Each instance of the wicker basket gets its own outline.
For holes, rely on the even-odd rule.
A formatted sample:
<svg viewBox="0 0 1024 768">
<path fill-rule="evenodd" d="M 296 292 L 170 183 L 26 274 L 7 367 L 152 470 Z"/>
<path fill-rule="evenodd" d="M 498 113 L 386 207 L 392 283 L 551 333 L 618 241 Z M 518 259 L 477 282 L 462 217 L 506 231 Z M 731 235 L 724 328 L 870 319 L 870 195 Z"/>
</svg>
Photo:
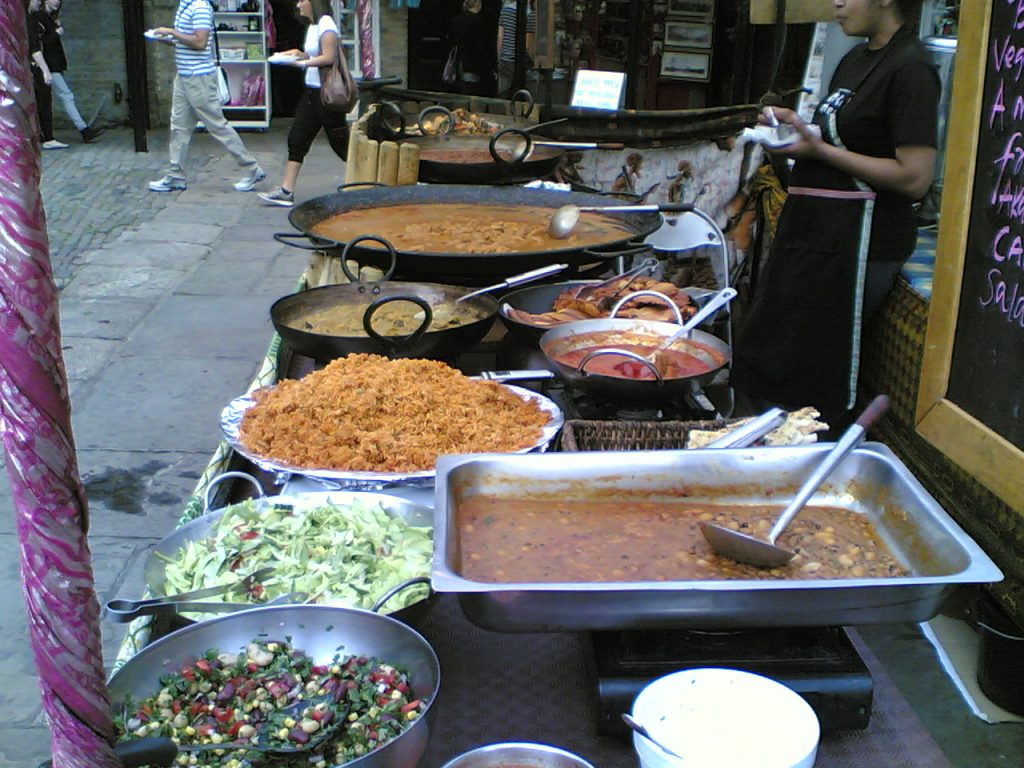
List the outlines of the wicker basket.
<svg viewBox="0 0 1024 768">
<path fill-rule="evenodd" d="M 690 432 L 694 430 L 717 430 L 734 423 L 739 419 L 720 419 L 700 421 L 621 421 L 567 420 L 562 428 L 561 445 L 563 451 L 658 450 L 685 449 Z"/>
</svg>

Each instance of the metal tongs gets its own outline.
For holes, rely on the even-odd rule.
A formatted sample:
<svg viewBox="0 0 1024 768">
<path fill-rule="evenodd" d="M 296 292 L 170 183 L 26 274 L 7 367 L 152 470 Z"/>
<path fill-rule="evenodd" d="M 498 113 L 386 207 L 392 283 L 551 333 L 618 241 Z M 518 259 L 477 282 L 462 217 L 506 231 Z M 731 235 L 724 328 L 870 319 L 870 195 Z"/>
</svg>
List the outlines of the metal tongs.
<svg viewBox="0 0 1024 768">
<path fill-rule="evenodd" d="M 106 609 L 110 620 L 119 623 L 129 622 L 140 616 L 151 615 L 166 616 L 192 612 L 213 613 L 224 613 L 249 609 L 263 605 L 278 605 L 304 602 L 308 598 L 308 594 L 303 592 L 294 592 L 288 593 L 265 603 L 229 603 L 203 602 L 202 598 L 248 590 L 254 585 L 260 583 L 275 571 L 274 567 L 265 567 L 254 572 L 235 584 L 206 588 L 178 594 L 142 600 L 131 600 L 115 599 L 107 602 Z"/>
</svg>

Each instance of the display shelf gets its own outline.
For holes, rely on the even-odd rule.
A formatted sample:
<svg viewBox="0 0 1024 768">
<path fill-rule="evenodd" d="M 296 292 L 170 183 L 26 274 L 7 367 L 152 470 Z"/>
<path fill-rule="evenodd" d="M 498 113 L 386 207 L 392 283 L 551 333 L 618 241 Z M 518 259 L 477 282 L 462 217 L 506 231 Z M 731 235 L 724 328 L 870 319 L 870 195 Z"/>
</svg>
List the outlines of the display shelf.
<svg viewBox="0 0 1024 768">
<path fill-rule="evenodd" d="M 220 52 L 220 63 L 227 75 L 232 101 L 223 107 L 224 115 L 233 127 L 248 129 L 264 129 L 269 127 L 271 116 L 270 74 L 263 23 L 266 0 L 257 0 L 257 10 L 241 11 L 215 11 L 215 17 L 217 41 Z M 225 55 L 225 51 L 245 49 L 245 58 L 233 58 Z M 240 29 L 220 29 L 221 25 L 231 27 L 251 27 Z"/>
</svg>

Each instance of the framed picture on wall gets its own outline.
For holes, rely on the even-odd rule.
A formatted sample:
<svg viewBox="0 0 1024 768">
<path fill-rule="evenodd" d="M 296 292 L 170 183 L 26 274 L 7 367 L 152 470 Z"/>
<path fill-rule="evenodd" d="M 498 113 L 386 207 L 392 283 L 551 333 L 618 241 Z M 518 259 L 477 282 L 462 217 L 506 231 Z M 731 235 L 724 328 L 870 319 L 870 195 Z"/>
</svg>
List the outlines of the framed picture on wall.
<svg viewBox="0 0 1024 768">
<path fill-rule="evenodd" d="M 689 18 L 711 21 L 713 17 L 715 0 L 667 0 L 667 13 L 671 15 L 685 16 Z"/>
<path fill-rule="evenodd" d="M 709 23 L 682 21 L 666 19 L 665 23 L 664 42 L 666 46 L 681 48 L 712 48 L 713 25 Z"/>
<path fill-rule="evenodd" d="M 710 77 L 711 53 L 706 51 L 674 50 L 665 49 L 662 54 L 660 74 L 661 77 L 706 82 Z"/>
</svg>

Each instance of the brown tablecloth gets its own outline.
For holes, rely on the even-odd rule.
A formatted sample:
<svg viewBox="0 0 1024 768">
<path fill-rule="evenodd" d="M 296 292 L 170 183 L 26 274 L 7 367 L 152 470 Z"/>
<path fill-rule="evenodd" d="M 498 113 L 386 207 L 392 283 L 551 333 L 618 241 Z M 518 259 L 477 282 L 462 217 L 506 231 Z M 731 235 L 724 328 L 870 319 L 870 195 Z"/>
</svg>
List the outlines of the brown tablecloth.
<svg viewBox="0 0 1024 768">
<path fill-rule="evenodd" d="M 456 755 L 481 745 L 507 741 L 529 741 L 555 745 L 579 754 L 598 768 L 636 768 L 637 760 L 630 741 L 596 733 L 597 703 L 587 664 L 589 638 L 578 634 L 506 634 L 479 629 L 464 617 L 453 595 L 436 595 L 423 613 L 409 620 L 433 646 L 441 661 L 441 688 L 437 703 L 436 729 L 420 768 L 437 768 Z M 950 764 L 868 648 L 853 637 L 874 679 L 873 713 L 868 729 L 823 735 L 815 768 L 950 768 Z"/>
</svg>

